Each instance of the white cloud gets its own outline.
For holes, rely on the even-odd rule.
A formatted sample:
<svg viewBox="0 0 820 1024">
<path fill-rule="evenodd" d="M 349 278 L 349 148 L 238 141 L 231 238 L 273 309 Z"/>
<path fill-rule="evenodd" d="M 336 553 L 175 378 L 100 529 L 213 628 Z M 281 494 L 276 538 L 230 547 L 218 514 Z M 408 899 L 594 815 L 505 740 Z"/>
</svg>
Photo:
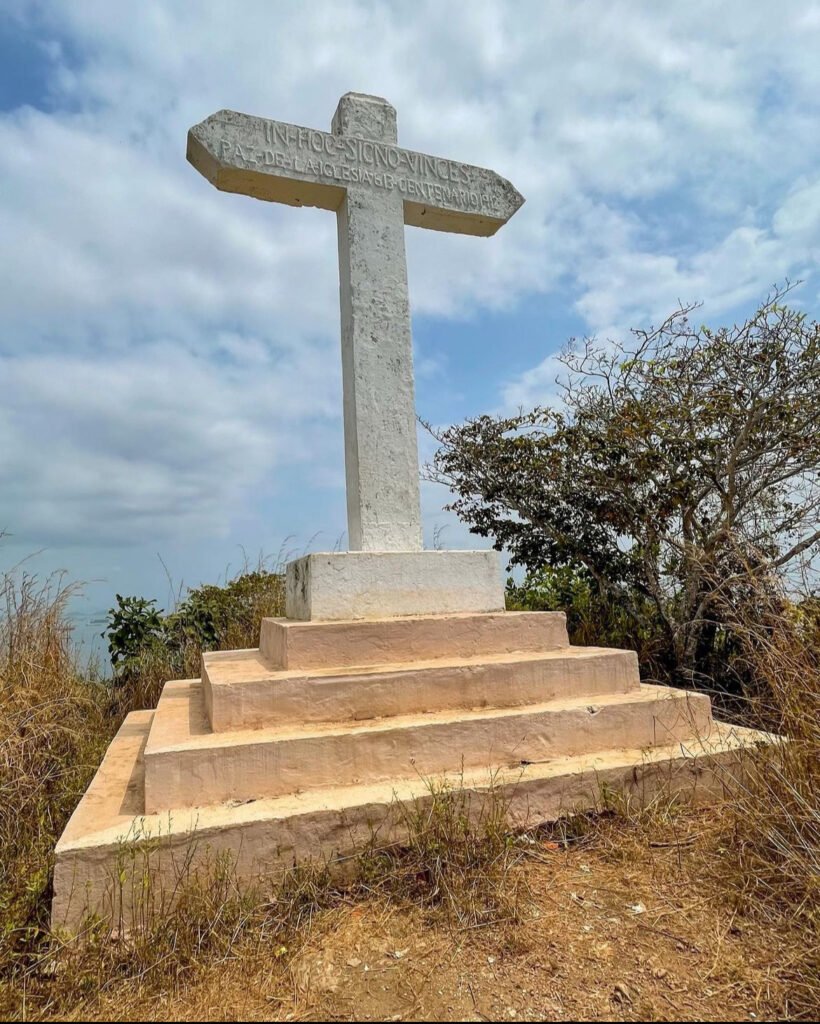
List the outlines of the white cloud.
<svg viewBox="0 0 820 1024">
<path fill-rule="evenodd" d="M 321 482 L 326 452 L 315 450 L 298 424 L 307 416 L 320 414 L 335 422 L 337 377 L 321 354 L 306 348 L 274 367 L 268 354 L 253 340 L 232 338 L 232 343 L 254 351 L 252 360 L 226 361 L 217 366 L 175 343 L 145 345 L 137 352 L 108 353 L 104 360 L 56 353 L 0 358 L 5 397 L 0 423 L 0 476 L 5 482 L 2 512 L 26 511 L 19 521 L 0 522 L 14 534 L 18 543 L 64 545 L 80 541 L 93 544 L 141 543 L 153 540 L 225 536 L 232 517 L 256 484 L 274 481 L 288 463 L 311 459 L 316 478 Z M 288 386 L 296 378 L 300 388 Z"/>
<path fill-rule="evenodd" d="M 492 240 L 407 231 L 414 314 L 453 317 L 485 308 L 511 308 L 527 294 L 573 308 L 590 330 L 618 329 L 663 314 L 676 299 L 706 299 L 716 311 L 756 298 L 773 281 L 816 263 L 820 197 L 817 185 L 820 23 L 811 3 L 772 7 L 752 0 L 687 5 L 585 3 L 419 2 L 198 3 L 147 1 L 127 8 L 96 0 L 41 5 L 16 4 L 10 9 L 51 55 L 50 106 L 0 114 L 0 302 L 0 373 L 8 401 L 0 413 L 1 523 L 26 536 L 92 544 L 154 535 L 223 536 L 274 476 L 338 488 L 340 480 L 337 274 L 334 218 L 322 212 L 282 208 L 215 192 L 184 161 L 185 131 L 192 123 L 225 106 L 320 127 L 328 126 L 337 97 L 351 88 L 386 95 L 398 108 L 400 139 L 407 146 L 493 167 L 527 196 L 525 208 Z M 513 381 L 499 381 L 499 403 L 539 400 L 549 383 L 549 360 Z M 420 369 L 432 381 L 447 363 L 427 353 Z"/>
<path fill-rule="evenodd" d="M 630 231 L 617 223 L 610 226 L 621 242 L 620 246 L 603 244 L 604 251 L 576 273 L 581 293 L 575 304 L 590 332 L 601 340 L 626 338 L 630 328 L 658 324 L 681 304 L 703 302 L 698 318 L 710 321 L 760 301 L 772 287 L 787 280 L 811 274 L 819 239 L 804 227 L 820 220 L 820 188 L 816 185 L 792 194 L 777 210 L 768 228 L 738 226 L 712 247 L 683 256 L 646 250 L 630 243 Z M 501 392 L 505 408 L 529 407 L 545 404 L 556 397 L 555 379 L 562 367 L 553 353 L 536 366 L 506 383 Z"/>
</svg>

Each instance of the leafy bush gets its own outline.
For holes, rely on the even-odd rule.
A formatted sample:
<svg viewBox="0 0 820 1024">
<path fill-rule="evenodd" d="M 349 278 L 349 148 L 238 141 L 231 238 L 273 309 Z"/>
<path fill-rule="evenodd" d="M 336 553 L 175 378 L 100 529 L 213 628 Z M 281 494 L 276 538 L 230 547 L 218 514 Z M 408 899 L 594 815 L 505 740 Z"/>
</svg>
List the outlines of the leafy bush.
<svg viewBox="0 0 820 1024">
<path fill-rule="evenodd" d="M 820 325 L 784 305 L 780 290 L 741 325 L 714 330 L 689 324 L 690 306 L 676 311 L 656 329 L 634 332 L 633 343 L 571 343 L 560 357 L 565 370 L 558 403 L 507 417 L 482 416 L 433 434 L 440 443 L 429 475 L 455 492 L 451 507 L 474 533 L 490 537 L 533 575 L 546 568 L 579 576 L 595 589 L 596 618 L 603 609 L 603 621 L 629 618 L 627 632 L 636 639 L 660 635 L 670 678 L 676 683 L 738 690 L 745 679 L 727 668 L 738 648 L 721 615 L 726 603 L 740 603 L 770 572 L 791 573 L 820 550 Z"/>
<path fill-rule="evenodd" d="M 525 576 L 521 584 L 516 584 L 512 577 L 507 580 L 506 605 L 509 610 L 546 611 L 558 610 L 566 613 L 569 638 L 572 644 L 584 646 L 606 646 L 637 650 L 644 680 L 667 680 L 671 673 L 671 661 L 661 625 L 653 618 L 650 607 L 637 619 L 621 604 L 599 589 L 594 580 L 583 568 L 546 566 Z"/>
<path fill-rule="evenodd" d="M 134 662 L 147 648 L 163 643 L 165 639 L 164 625 L 154 599 L 131 597 L 123 597 L 117 593 L 116 597 L 117 607 L 108 611 L 108 624 L 104 635 L 108 640 L 108 647 L 113 668 L 120 672 L 127 671 Z"/>
<path fill-rule="evenodd" d="M 284 582 L 281 573 L 260 570 L 244 572 L 222 586 L 206 584 L 189 590 L 187 596 L 166 616 L 153 599 L 116 595 L 116 607 L 109 610 L 105 632 L 112 664 L 120 674 L 131 672 L 147 654 L 155 652 L 158 647 L 183 654 L 193 647 L 199 650 L 228 649 L 255 646 L 262 617 L 283 614 Z"/>
<path fill-rule="evenodd" d="M 191 642 L 195 643 L 203 650 L 244 648 L 258 645 L 258 635 L 262 617 L 284 615 L 284 578 L 281 573 L 258 569 L 243 572 L 222 586 L 206 585 L 190 590 L 185 598 L 165 621 L 165 631 L 170 643 L 182 647 Z"/>
<path fill-rule="evenodd" d="M 259 569 L 242 572 L 222 586 L 206 584 L 190 590 L 169 615 L 157 608 L 155 600 L 117 595 L 117 606 L 109 610 L 104 635 L 108 640 L 116 687 L 114 698 L 121 717 L 134 708 L 155 706 L 164 683 L 170 679 L 198 677 L 200 670 L 201 652 L 207 650 L 252 648 L 258 646 L 262 618 L 284 614 L 284 578 L 281 573 Z"/>
</svg>

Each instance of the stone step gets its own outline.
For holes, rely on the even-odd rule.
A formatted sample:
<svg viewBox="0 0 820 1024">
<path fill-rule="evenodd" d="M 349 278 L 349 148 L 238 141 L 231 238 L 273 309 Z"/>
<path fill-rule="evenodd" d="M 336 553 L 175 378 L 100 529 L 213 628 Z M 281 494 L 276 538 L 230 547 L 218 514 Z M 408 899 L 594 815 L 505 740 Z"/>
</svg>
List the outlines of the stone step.
<svg viewBox="0 0 820 1024">
<path fill-rule="evenodd" d="M 158 705 L 145 751 L 145 807 L 149 813 L 234 800 L 255 800 L 326 787 L 368 783 L 452 770 L 546 761 L 612 747 L 645 748 L 708 735 L 712 725 L 710 701 L 705 695 L 645 685 L 632 692 L 606 695 L 592 702 L 588 697 L 558 700 L 517 708 L 444 711 L 359 722 L 316 724 L 214 733 L 208 719 L 200 680 L 167 683 Z"/>
<path fill-rule="evenodd" d="M 428 660 L 445 657 L 455 658 L 518 652 L 540 652 L 569 646 L 565 614 L 561 612 L 501 612 L 497 613 L 417 616 L 387 619 L 314 622 L 280 618 L 264 619 L 261 626 L 260 651 L 273 667 L 284 669 L 306 669 L 389 664 Z"/>
<path fill-rule="evenodd" d="M 488 707 L 512 707 L 565 698 L 635 691 L 640 685 L 636 653 L 609 649 L 563 647 L 548 651 L 447 658 L 423 661 L 302 671 L 272 669 L 259 650 L 203 655 L 202 677 L 205 705 L 214 732 L 312 723 L 358 721 L 419 713 Z"/>
<path fill-rule="evenodd" d="M 295 863 L 312 859 L 341 865 L 354 848 L 368 843 L 376 829 L 384 843 L 402 839 L 402 818 L 396 805 L 430 801 L 428 781 L 418 778 L 319 790 L 271 799 L 226 803 L 174 813 L 147 814 L 144 799 L 144 750 L 154 712 L 130 713 L 109 748 L 99 770 L 66 827 L 55 852 L 53 924 L 77 932 L 87 914 L 104 915 L 126 928 L 144 919 L 147 901 L 159 904 L 179 887 L 180 868 L 211 870 L 220 857 L 228 857 L 238 880 L 251 884 L 262 878 L 274 880 Z M 743 763 L 743 751 L 772 738 L 763 734 L 714 722 L 708 739 L 637 749 L 608 749 L 507 769 L 483 768 L 449 775 L 440 781 L 462 792 L 476 811 L 491 789 L 503 803 L 511 827 L 530 827 L 569 813 L 602 807 L 602 792 L 627 794 L 633 807 L 649 802 L 659 793 L 701 804 L 720 800 Z M 144 882 L 149 869 L 152 881 L 150 893 Z"/>
</svg>

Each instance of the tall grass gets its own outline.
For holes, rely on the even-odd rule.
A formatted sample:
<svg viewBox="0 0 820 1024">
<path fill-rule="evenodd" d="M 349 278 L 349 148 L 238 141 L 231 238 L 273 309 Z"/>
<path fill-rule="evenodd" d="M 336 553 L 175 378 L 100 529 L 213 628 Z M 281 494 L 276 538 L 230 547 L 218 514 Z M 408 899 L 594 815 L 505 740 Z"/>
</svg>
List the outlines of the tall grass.
<svg viewBox="0 0 820 1024">
<path fill-rule="evenodd" d="M 0 971 L 32 948 L 47 929 L 53 849 L 56 840 L 92 776 L 112 734 L 105 690 L 80 669 L 64 610 L 72 592 L 58 575 L 42 581 L 31 575 L 6 574 L 0 580 L 0 852 Z"/>
<path fill-rule="evenodd" d="M 84 948 L 63 949 L 48 930 L 53 847 L 123 716 L 131 709 L 153 704 L 165 679 L 198 674 L 200 649 L 194 640 L 146 650 L 117 687 L 105 684 L 78 663 L 65 613 L 72 592 L 58 575 L 42 582 L 24 574 L 9 574 L 0 582 L 0 1014 L 19 1015 L 23 990 L 29 1015 L 74 1013 L 92 993 L 119 983 L 162 988 L 228 957 L 263 954 L 277 962 L 298 949 L 318 912 L 345 900 L 371 898 L 417 907 L 458 930 L 517 921 L 526 889 L 518 867 L 527 849 L 511 834 L 506 806 L 500 793 L 477 805 L 461 788 L 432 785 L 427 799 L 393 809 L 407 838 L 385 847 L 378 834 L 353 860 L 343 882 L 321 865 L 296 869 L 281 884 L 267 891 L 240 889 L 228 863 L 214 864 L 211 873 L 184 879 L 173 907 L 159 904 L 141 931 L 125 938 L 98 927 Z M 820 1006 L 820 910 L 820 652 L 817 621 L 768 588 L 735 613 L 733 625 L 760 695 L 753 708 L 759 722 L 789 740 L 755 752 L 749 773 L 733 785 L 733 799 L 716 817 L 713 841 L 704 841 L 704 872 L 715 881 L 717 897 L 735 902 L 740 911 L 793 922 L 805 935 L 802 959 L 789 967 L 797 1000 L 807 1012 Z M 260 617 L 281 612 L 281 594 L 275 587 L 262 594 L 239 582 L 217 616 L 219 646 L 256 646 Z M 582 819 L 585 832 L 596 830 L 594 816 Z"/>
<path fill-rule="evenodd" d="M 820 1009 L 820 605 L 814 596 L 786 594 L 781 579 L 749 576 L 752 581 L 739 601 L 736 594 L 719 608 L 720 620 L 731 633 L 733 668 L 747 679 L 749 695 L 733 709 L 744 724 L 770 733 L 772 741 L 744 750 L 740 763 L 720 768 L 728 799 L 700 825 L 697 843 L 700 853 L 694 885 L 710 885 L 714 896 L 742 913 L 801 934 L 800 950 L 787 965 L 778 962 L 777 949 L 770 951 L 780 977 L 790 985 L 792 1009 L 808 1019 L 816 1019 Z M 663 808 L 663 793 L 659 804 L 646 814 L 619 807 L 625 824 L 645 832 L 662 827 L 662 820 L 652 816 Z"/>
<path fill-rule="evenodd" d="M 736 609 L 731 624 L 756 691 L 746 717 L 782 737 L 782 741 L 761 747 L 746 757 L 746 771 L 727 780 L 731 798 L 717 820 L 717 835 L 706 869 L 721 898 L 735 903 L 742 912 L 797 930 L 801 938 L 797 953 L 792 955 L 788 964 L 778 963 L 780 979 L 788 984 L 793 1011 L 802 1018 L 816 1020 L 820 1009 L 820 623 L 813 598 L 793 604 L 772 580 L 758 585 L 748 604 Z"/>
<path fill-rule="evenodd" d="M 756 690 L 750 710 L 758 725 L 780 735 L 785 741 L 764 747 L 751 756 L 750 771 L 732 786 L 733 800 L 728 809 L 732 841 L 733 887 L 742 903 L 760 912 L 792 915 L 805 921 L 817 942 L 820 937 L 820 622 L 815 601 L 809 598 L 794 604 L 772 580 L 760 582 L 746 604 L 735 608 L 731 624 Z"/>
<path fill-rule="evenodd" d="M 509 797 L 492 783 L 486 792 L 473 792 L 465 788 L 461 779 L 450 780 L 427 780 L 425 795 L 409 803 L 393 805 L 389 814 L 391 830 L 403 835 L 400 842 L 385 846 L 377 833 L 357 858 L 358 883 L 369 891 L 396 901 L 406 901 L 442 917 L 451 926 L 461 929 L 518 921 L 526 888 L 522 875 L 516 870 L 527 852 L 510 828 Z"/>
<path fill-rule="evenodd" d="M 383 845 L 379 829 L 341 866 L 312 861 L 293 866 L 276 884 L 239 882 L 228 856 L 191 868 L 192 856 L 176 866 L 176 874 L 161 891 L 153 891 L 146 871 L 138 927 L 123 933 L 106 921 L 89 922 L 81 941 L 41 943 L 0 985 L 0 1014 L 19 1016 L 25 992 L 27 1019 L 60 1019 L 65 1013 L 81 1019 L 84 1006 L 91 1010 L 97 996 L 119 985 L 124 1004 L 193 985 L 205 970 L 232 961 L 251 963 L 262 956 L 272 972 L 287 968 L 311 940 L 313 925 L 324 912 L 366 900 L 397 909 L 419 908 L 430 925 L 442 925 L 456 932 L 489 925 L 505 927 L 520 920 L 526 885 L 517 869 L 530 850 L 509 835 L 505 802 L 496 790 L 472 805 L 473 796 L 459 785 L 443 786 L 430 782 L 427 793 L 408 806 L 397 802 L 388 810 L 385 832 L 404 829 L 402 842 Z M 142 849 L 129 846 L 123 856 L 143 857 Z M 123 1020 L 135 1012 L 125 1007 Z"/>
<path fill-rule="evenodd" d="M 114 686 L 82 662 L 73 641 L 67 606 L 75 590 L 59 573 L 43 580 L 20 569 L 0 575 L 0 990 L 16 983 L 41 956 L 50 939 L 49 924 L 54 846 L 101 760 L 107 746 L 128 711 L 154 706 L 164 681 L 184 675 L 199 675 L 200 648 L 193 637 L 180 644 L 143 651 L 134 670 Z M 222 587 L 207 588 L 215 614 L 216 647 L 256 647 L 262 616 L 282 613 L 282 580 L 272 574 L 242 573 Z"/>
</svg>

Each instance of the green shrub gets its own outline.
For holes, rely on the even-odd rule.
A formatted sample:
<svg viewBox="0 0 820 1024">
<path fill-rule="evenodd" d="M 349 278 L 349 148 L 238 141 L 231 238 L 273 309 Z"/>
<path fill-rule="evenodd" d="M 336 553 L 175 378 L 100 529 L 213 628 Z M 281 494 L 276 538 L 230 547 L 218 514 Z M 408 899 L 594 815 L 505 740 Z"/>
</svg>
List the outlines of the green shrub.
<svg viewBox="0 0 820 1024">
<path fill-rule="evenodd" d="M 165 632 L 161 612 L 156 607 L 156 600 L 133 597 L 123 597 L 117 593 L 116 597 L 117 607 L 108 611 L 108 623 L 104 635 L 108 640 L 108 648 L 112 665 L 116 671 L 123 672 L 150 647 L 161 644 L 165 641 Z"/>
<path fill-rule="evenodd" d="M 548 566 L 526 575 L 521 584 L 516 584 L 512 577 L 507 580 L 506 603 L 508 610 L 545 611 L 562 611 L 566 612 L 568 634 L 572 644 L 584 646 L 605 646 L 635 650 L 638 654 L 642 675 L 646 679 L 668 682 L 672 680 L 673 666 L 664 629 L 648 599 L 643 601 L 636 595 L 632 604 L 624 605 L 599 588 L 594 580 L 584 569 L 566 566 L 554 568 Z M 637 616 L 633 611 L 635 602 L 641 608 Z"/>
<path fill-rule="evenodd" d="M 244 649 L 258 646 L 262 618 L 284 614 L 284 576 L 280 573 L 259 568 L 253 571 L 244 571 L 221 586 L 208 584 L 190 590 L 169 615 L 157 608 L 155 600 L 117 595 L 117 606 L 109 610 L 105 632 L 114 671 L 116 716 L 120 719 L 132 709 L 155 707 L 164 683 L 171 679 L 199 677 L 202 651 Z"/>
</svg>

